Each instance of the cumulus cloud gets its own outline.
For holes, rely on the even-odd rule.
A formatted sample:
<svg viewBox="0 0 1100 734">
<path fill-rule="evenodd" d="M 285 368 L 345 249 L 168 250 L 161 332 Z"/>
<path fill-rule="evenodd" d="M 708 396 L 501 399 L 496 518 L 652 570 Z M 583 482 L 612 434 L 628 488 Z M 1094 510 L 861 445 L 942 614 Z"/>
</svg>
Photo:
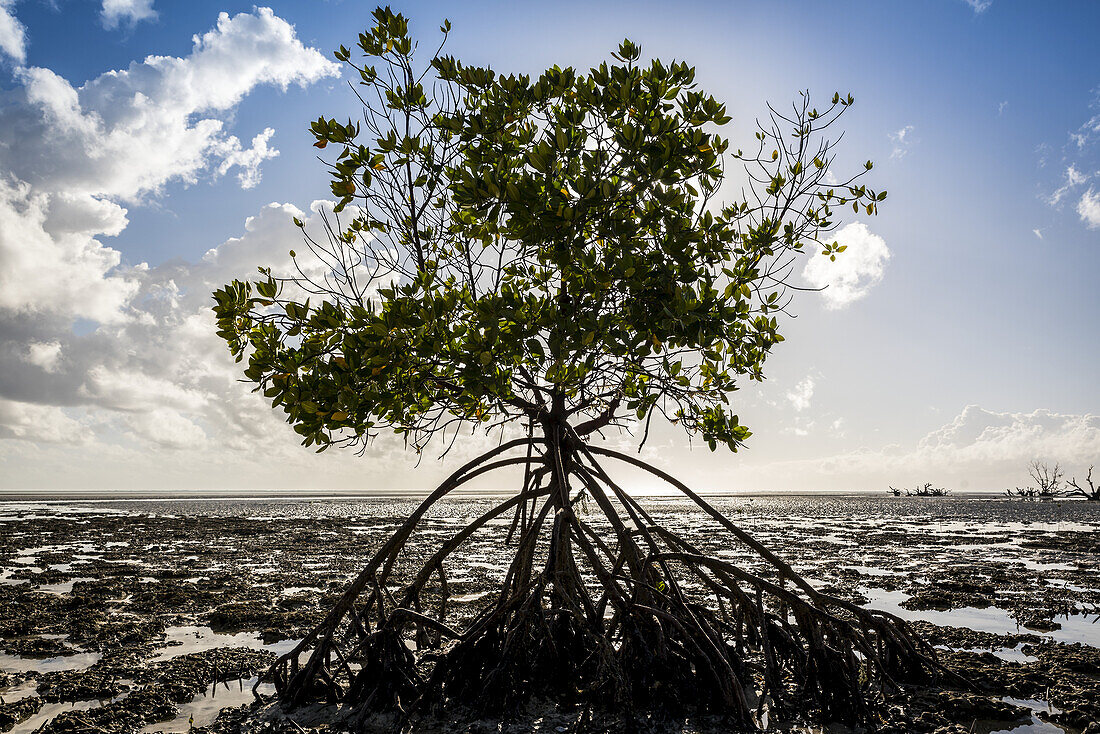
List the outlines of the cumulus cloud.
<svg viewBox="0 0 1100 734">
<path fill-rule="evenodd" d="M 151 411 L 127 417 L 127 424 L 131 430 L 129 435 L 139 440 L 150 442 L 162 448 L 177 449 L 201 447 L 207 440 L 205 432 L 192 421 L 177 412 L 162 408 L 156 408 Z"/>
<path fill-rule="evenodd" d="M 88 431 L 82 424 L 70 417 L 60 408 L 0 399 L 0 439 L 15 439 L 43 443 L 55 443 L 76 444 L 85 442 L 88 438 Z"/>
<path fill-rule="evenodd" d="M 847 249 L 837 255 L 835 261 L 823 256 L 813 256 L 809 258 L 803 271 L 803 277 L 812 288 L 824 289 L 821 294 L 828 309 L 840 309 L 865 296 L 882 278 L 886 262 L 890 257 L 890 252 L 883 238 L 870 232 L 866 225 L 859 221 L 847 225 L 837 232 L 836 241 Z"/>
<path fill-rule="evenodd" d="M 28 345 L 23 357 L 25 361 L 39 367 L 45 371 L 51 373 L 57 371 L 62 352 L 61 344 L 55 340 L 50 342 L 32 342 Z"/>
<path fill-rule="evenodd" d="M 281 423 L 281 417 L 240 382 L 239 366 L 232 361 L 223 342 L 217 337 L 210 293 L 230 280 L 254 275 L 257 265 L 271 266 L 276 273 L 291 271 L 290 249 L 301 248 L 301 231 L 292 223 L 295 217 L 304 220 L 307 230 L 319 237 L 320 210 L 333 204 L 317 201 L 308 214 L 289 204 L 269 204 L 246 220 L 243 233 L 208 251 L 199 262 L 172 261 L 156 267 L 131 270 L 127 282 L 134 292 L 126 297 L 125 318 L 101 325 L 87 334 L 75 334 L 66 318 L 45 310 L 22 314 L 0 307 L 0 398 L 20 407 L 0 414 L 0 437 L 34 439 L 30 412 L 34 406 L 56 408 L 44 414 L 56 425 L 73 427 L 60 418 L 72 414 L 88 422 L 96 421 L 96 436 L 120 436 L 137 450 L 146 447 L 177 449 L 201 447 L 214 440 L 220 449 L 243 450 L 270 441 L 296 446 L 297 440 Z M 58 429 L 42 435 L 72 435 Z M 303 252 L 299 257 L 310 272 L 310 263 Z"/>
<path fill-rule="evenodd" d="M 1088 414 L 1063 414 L 1043 409 L 1028 412 L 996 412 L 970 404 L 952 420 L 927 434 L 912 446 L 891 445 L 880 449 L 861 449 L 820 461 L 818 468 L 823 472 L 901 478 L 928 476 L 985 475 L 1008 486 L 1011 477 L 1022 474 L 1028 461 L 1037 458 L 1071 467 L 1086 465 L 1100 457 L 1100 416 Z"/>
<path fill-rule="evenodd" d="M 223 175 L 235 167 L 239 168 L 238 180 L 243 189 L 252 188 L 260 182 L 260 164 L 265 160 L 279 156 L 280 152 L 268 146 L 268 142 L 274 134 L 274 128 L 266 128 L 254 137 L 250 149 L 242 149 L 239 140 L 235 137 L 229 138 L 226 142 L 226 152 L 218 168 L 218 174 Z"/>
<path fill-rule="evenodd" d="M 120 202 L 139 203 L 171 181 L 194 182 L 207 168 L 214 177 L 237 170 L 239 183 L 247 188 L 259 182 L 261 163 L 279 154 L 270 144 L 275 131 L 268 127 L 254 137 L 248 149 L 225 130 L 225 118 L 245 96 L 259 85 L 309 84 L 336 73 L 338 67 L 297 39 L 292 26 L 265 7 L 250 13 L 220 14 L 215 28 L 194 39 L 192 51 L 186 57 L 150 56 L 123 69 L 107 72 L 77 87 L 49 69 L 34 67 L 17 70 L 18 87 L 0 101 L 0 170 L 7 172 L 0 184 L 0 308 L 23 313 L 44 313 L 111 324 L 137 317 L 129 308 L 143 277 L 141 267 L 125 267 L 120 252 L 104 244 L 100 237 L 118 235 L 127 225 L 127 211 Z M 140 9 L 141 3 L 110 5 Z"/>
<path fill-rule="evenodd" d="M 275 130 L 264 128 L 246 145 L 227 128 L 237 104 L 258 85 L 306 85 L 335 74 L 337 67 L 299 41 L 292 26 L 264 7 L 249 13 L 219 15 L 215 28 L 195 38 L 191 52 L 184 57 L 151 56 L 76 86 L 47 68 L 17 68 L 16 87 L 0 98 L 0 371 L 0 440 L 0 465 L 37 465 L 37 455 L 57 457 L 51 444 L 84 445 L 82 462 L 108 467 L 140 461 L 156 473 L 156 462 L 143 459 L 170 448 L 177 457 L 187 452 L 240 451 L 265 441 L 296 448 L 294 433 L 279 429 L 281 418 L 240 383 L 239 369 L 216 334 L 210 292 L 234 277 L 248 277 L 259 263 L 288 272 L 289 250 L 302 242 L 295 215 L 315 227 L 317 219 L 288 204 L 271 204 L 246 221 L 243 234 L 210 250 L 200 262 L 171 261 L 158 266 L 128 265 L 121 252 L 102 241 L 125 230 L 129 206 L 140 205 L 161 193 L 166 183 L 235 174 L 244 188 L 259 182 L 261 163 L 279 154 L 271 145 Z M 104 19 L 142 20 L 151 3 L 104 3 Z M 192 453 L 190 467 L 206 461 Z"/>
<path fill-rule="evenodd" d="M 265 131 L 254 139 L 252 148 L 245 152 L 236 138 L 226 134 L 223 116 L 259 85 L 273 85 L 283 89 L 292 84 L 306 85 L 337 73 L 338 67 L 296 38 L 293 27 L 264 7 L 252 13 L 220 14 L 216 28 L 195 38 L 191 53 L 187 57 L 151 56 L 122 70 L 107 72 L 77 88 L 49 69 L 34 67 L 19 71 L 20 89 L 0 109 L 0 140 L 5 168 L 19 179 L 47 189 L 133 202 L 175 180 L 194 183 L 199 173 L 214 162 L 222 173 L 235 166 L 244 166 L 246 182 L 258 180 L 258 163 L 276 154 L 267 146 L 272 134 Z"/>
<path fill-rule="evenodd" d="M 1091 186 L 1082 196 L 1079 201 L 1076 209 L 1082 221 L 1091 229 L 1095 229 L 1100 228 L 1100 192 L 1096 192 Z"/>
<path fill-rule="evenodd" d="M 808 375 L 802 380 L 796 384 L 794 388 L 786 393 L 786 396 L 796 411 L 802 411 L 806 409 L 810 406 L 814 392 L 815 382 L 812 375 Z"/>
<path fill-rule="evenodd" d="M 232 279 L 252 276 L 257 265 L 269 266 L 276 272 L 291 271 L 290 249 L 296 248 L 307 272 L 312 272 L 294 216 L 303 220 L 308 233 L 319 238 L 320 211 L 331 213 L 332 202 L 315 202 L 307 213 L 289 204 L 269 203 L 247 220 L 240 236 L 228 238 L 196 262 L 173 261 L 134 272 L 137 291 L 127 304 L 129 318 L 77 335 L 63 318 L 41 312 L 19 316 L 0 308 L 0 440 L 0 463 L 6 468 L 0 486 L 118 486 L 119 481 L 157 487 L 296 486 L 314 486 L 322 472 L 327 487 L 393 486 L 392 466 L 409 466 L 399 441 L 381 441 L 370 449 L 373 460 L 367 467 L 351 453 L 331 452 L 320 458 L 298 446 L 300 438 L 283 422 L 283 415 L 241 381 L 240 365 L 234 363 L 223 341 L 217 337 L 210 292 Z M 51 371 L 29 364 L 32 358 L 46 362 L 55 351 L 59 356 Z M 45 464 L 56 468 L 46 475 L 34 469 Z M 480 445 L 476 439 L 462 450 Z"/>
<path fill-rule="evenodd" d="M 101 17 L 104 27 L 111 29 L 118 27 L 122 23 L 134 24 L 143 20 L 152 20 L 157 18 L 157 14 L 153 7 L 153 0 L 102 0 Z"/>
<path fill-rule="evenodd" d="M 103 322 L 114 322 L 125 317 L 124 308 L 139 288 L 130 272 L 117 270 L 122 258 L 118 251 L 104 245 L 81 225 L 72 225 L 67 214 L 54 224 L 52 234 L 48 219 L 52 205 L 50 195 L 44 192 L 33 192 L 29 184 L 0 178 L 0 290 L 0 309 L 25 315 L 31 312 L 65 314 L 70 320 L 80 318 Z M 117 211 L 108 209 L 98 214 L 99 225 L 114 229 L 117 225 Z M 56 202 L 64 208 L 66 199 L 58 197 Z"/>
<path fill-rule="evenodd" d="M 25 28 L 15 17 L 12 11 L 14 4 L 14 0 L 0 0 L 0 54 L 6 55 L 16 62 L 21 63 L 25 60 L 26 50 Z"/>
</svg>

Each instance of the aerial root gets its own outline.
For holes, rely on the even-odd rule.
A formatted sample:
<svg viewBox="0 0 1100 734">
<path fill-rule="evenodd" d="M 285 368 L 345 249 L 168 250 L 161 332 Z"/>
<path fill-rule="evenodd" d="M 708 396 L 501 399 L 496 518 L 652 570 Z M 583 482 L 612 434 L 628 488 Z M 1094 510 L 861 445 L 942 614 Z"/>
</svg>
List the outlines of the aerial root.
<svg viewBox="0 0 1100 734">
<path fill-rule="evenodd" d="M 660 711 L 679 717 L 704 712 L 723 714 L 731 727 L 756 728 L 765 709 L 773 716 L 796 717 L 808 713 L 825 720 L 869 721 L 881 696 L 905 682 L 922 682 L 946 673 L 931 648 L 902 620 L 817 591 L 782 561 L 675 479 L 635 458 L 588 446 L 565 434 L 540 443 L 526 457 L 496 458 L 526 441 L 511 442 L 469 463 L 432 494 L 377 552 L 325 620 L 269 671 L 281 698 L 294 705 L 319 698 L 358 708 L 364 715 L 392 709 L 413 716 L 463 708 L 475 713 L 508 714 L 533 696 L 611 708 L 627 714 Z M 401 587 L 392 571 L 423 515 L 451 491 L 490 470 L 520 464 L 526 467 L 523 490 L 475 518 L 439 547 Z M 629 462 L 665 479 L 724 527 L 745 550 L 737 560 L 715 557 L 658 522 L 611 479 L 597 460 L 597 455 Z M 463 543 L 494 520 L 512 513 L 507 538 L 515 543 L 509 565 L 495 593 L 465 620 L 452 609 L 446 564 Z M 596 505 L 589 518 L 577 514 L 582 497 Z"/>
</svg>

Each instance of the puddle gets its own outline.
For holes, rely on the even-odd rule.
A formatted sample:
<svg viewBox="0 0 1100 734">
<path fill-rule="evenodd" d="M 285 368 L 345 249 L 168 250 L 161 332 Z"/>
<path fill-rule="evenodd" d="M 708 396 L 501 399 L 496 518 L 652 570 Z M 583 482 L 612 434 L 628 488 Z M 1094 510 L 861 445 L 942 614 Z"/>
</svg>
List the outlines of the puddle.
<svg viewBox="0 0 1100 734">
<path fill-rule="evenodd" d="M 1058 571 L 1072 571 L 1077 569 L 1077 564 L 1065 562 L 1045 562 L 1027 558 L 1003 555 L 990 555 L 983 560 L 985 561 L 999 563 L 1013 563 L 1022 565 L 1029 570 L 1037 572 Z"/>
<path fill-rule="evenodd" d="M 34 671 L 42 673 L 50 672 L 83 670 L 90 667 L 100 660 L 102 656 L 100 653 L 78 653 L 73 655 L 52 657 L 43 659 L 31 658 L 4 653 L 0 653 L 0 671 L 11 672 L 23 672 Z"/>
<path fill-rule="evenodd" d="M 1003 661 L 1024 664 L 1033 662 L 1037 662 L 1039 658 L 1024 653 L 1021 648 L 1024 643 L 1021 643 L 1014 647 L 988 648 L 954 648 L 944 645 L 937 645 L 935 648 L 945 650 L 953 650 L 961 652 L 979 653 L 990 653 Z"/>
<path fill-rule="evenodd" d="M 287 587 L 280 592 L 282 596 L 291 596 L 300 593 L 309 592 L 320 593 L 324 591 L 322 588 L 313 586 L 299 586 L 297 587 Z"/>
<path fill-rule="evenodd" d="M 1024 559 L 1024 560 L 1016 560 L 1030 570 L 1041 572 L 1046 571 L 1071 571 L 1077 569 L 1077 564 L 1072 563 L 1056 562 L 1045 563 Z"/>
<path fill-rule="evenodd" d="M 859 565 L 842 565 L 842 569 L 854 570 L 865 576 L 903 576 L 906 574 L 902 571 L 894 570 L 890 570 L 878 567 Z"/>
<path fill-rule="evenodd" d="M 1010 728 L 984 728 L 976 730 L 976 734 L 988 732 L 988 734 L 1066 734 L 1067 730 L 1059 726 L 1040 720 L 1036 714 L 1040 711 L 1046 711 L 1050 713 L 1060 713 L 1060 710 L 1045 701 L 1037 700 L 1019 699 L 1007 697 L 1002 699 L 1006 703 L 1018 706 L 1027 707 L 1032 710 L 1031 722 L 1024 723 Z"/>
<path fill-rule="evenodd" d="M 84 711 L 101 706 L 104 702 L 93 700 L 91 701 L 80 701 L 69 703 L 45 703 L 38 712 L 9 730 L 7 734 L 29 734 L 36 731 L 46 723 L 62 713 L 69 711 Z"/>
<path fill-rule="evenodd" d="M 1080 642 L 1096 647 L 1100 647 L 1100 615 L 1095 614 L 1073 614 L 1066 616 L 1057 616 L 1053 619 L 1061 625 L 1061 629 L 1045 634 L 1056 640 L 1069 643 Z"/>
<path fill-rule="evenodd" d="M 252 703 L 255 699 L 252 692 L 252 686 L 258 681 L 255 677 L 211 686 L 188 703 L 179 705 L 179 714 L 172 720 L 149 725 L 140 730 L 141 734 L 151 734 L 155 732 L 163 732 L 172 734 L 188 732 L 192 728 L 210 726 L 223 709 L 237 707 Z M 258 692 L 265 695 L 273 694 L 275 690 L 273 685 L 265 683 L 258 687 Z"/>
<path fill-rule="evenodd" d="M 298 640 L 284 640 L 270 644 L 264 644 L 260 636 L 250 632 L 243 632 L 232 634 L 215 633 L 209 627 L 189 626 L 178 626 L 165 629 L 165 648 L 149 661 L 154 662 L 166 660 L 184 655 L 224 647 L 239 648 L 265 649 L 279 655 L 289 652 L 297 644 Z"/>
<path fill-rule="evenodd" d="M 967 607 L 945 611 L 933 610 L 910 610 L 899 606 L 910 597 L 905 592 L 876 589 L 860 589 L 869 599 L 868 607 L 888 612 L 908 621 L 923 621 L 942 626 L 962 627 L 977 631 L 1001 635 L 1029 633 L 1064 643 L 1081 643 L 1100 648 L 1100 623 L 1095 615 L 1074 614 L 1066 616 L 1057 616 L 1053 619 L 1061 625 L 1061 629 L 1050 631 L 1039 631 L 1020 626 L 1004 609 L 992 606 L 982 609 Z"/>
<path fill-rule="evenodd" d="M 17 686 L 1 691 L 0 692 L 0 702 L 7 703 L 11 703 L 36 694 L 37 686 L 37 681 L 27 681 Z"/>
<path fill-rule="evenodd" d="M 492 593 L 491 591 L 482 591 L 478 592 L 474 592 L 465 594 L 451 596 L 449 600 L 459 603 L 466 603 L 478 600 Z"/>
<path fill-rule="evenodd" d="M 96 579 L 80 577 L 65 582 L 54 584 L 44 584 L 37 587 L 38 591 L 62 595 L 71 593 L 73 588 L 74 584 L 88 582 Z"/>
<path fill-rule="evenodd" d="M 963 533 L 969 533 L 986 536 L 998 536 L 1008 534 L 1018 534 L 1033 531 L 1046 533 L 1065 532 L 1091 532 L 1098 529 L 1097 523 L 1072 521 L 1067 520 L 1054 522 L 1044 521 L 1022 522 L 1013 522 L 1009 521 L 976 523 L 968 521 L 951 521 L 938 523 L 935 530 L 930 532 L 937 535 Z"/>
</svg>

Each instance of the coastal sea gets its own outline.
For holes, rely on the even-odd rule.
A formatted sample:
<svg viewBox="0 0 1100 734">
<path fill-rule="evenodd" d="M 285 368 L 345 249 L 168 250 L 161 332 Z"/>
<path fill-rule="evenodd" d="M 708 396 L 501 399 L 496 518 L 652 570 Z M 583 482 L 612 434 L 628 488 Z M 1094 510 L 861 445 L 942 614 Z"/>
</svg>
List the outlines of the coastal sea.
<svg viewBox="0 0 1100 734">
<path fill-rule="evenodd" d="M 0 731 L 237 731 L 263 707 L 252 693 L 272 693 L 262 674 L 276 657 L 290 650 L 324 615 L 365 560 L 420 502 L 415 492 L 362 497 L 329 493 L 251 496 L 163 496 L 112 493 L 6 494 L 0 499 Z M 817 588 L 906 619 L 939 650 L 944 663 L 983 683 L 980 696 L 933 697 L 915 712 L 931 727 L 958 724 L 976 732 L 1082 732 L 1100 713 L 1100 503 L 1023 501 L 991 496 L 895 497 L 884 495 L 740 495 L 707 497 L 724 514 L 785 559 Z M 470 615 L 487 602 L 506 569 L 508 520 L 500 520 L 466 542 L 448 570 L 456 615 Z M 642 499 L 656 521 L 690 538 L 713 555 L 752 568 L 756 560 L 689 502 L 666 496 Z M 440 502 L 427 516 L 409 544 L 409 568 L 500 498 L 492 495 L 469 495 Z M 608 530 L 590 510 L 592 526 Z"/>
</svg>

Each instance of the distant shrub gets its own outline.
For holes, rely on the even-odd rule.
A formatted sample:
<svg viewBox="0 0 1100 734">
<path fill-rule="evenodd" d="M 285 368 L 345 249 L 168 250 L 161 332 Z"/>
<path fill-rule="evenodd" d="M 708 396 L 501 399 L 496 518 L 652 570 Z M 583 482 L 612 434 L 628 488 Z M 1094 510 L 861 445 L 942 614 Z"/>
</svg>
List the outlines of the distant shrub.
<svg viewBox="0 0 1100 734">
<path fill-rule="evenodd" d="M 907 496 L 936 497 L 948 496 L 950 490 L 940 487 L 933 487 L 931 482 L 927 482 L 922 485 L 917 485 L 914 489 L 902 488 L 901 489 L 891 486 L 887 490 L 895 496 L 900 496 L 904 493 Z"/>
</svg>

